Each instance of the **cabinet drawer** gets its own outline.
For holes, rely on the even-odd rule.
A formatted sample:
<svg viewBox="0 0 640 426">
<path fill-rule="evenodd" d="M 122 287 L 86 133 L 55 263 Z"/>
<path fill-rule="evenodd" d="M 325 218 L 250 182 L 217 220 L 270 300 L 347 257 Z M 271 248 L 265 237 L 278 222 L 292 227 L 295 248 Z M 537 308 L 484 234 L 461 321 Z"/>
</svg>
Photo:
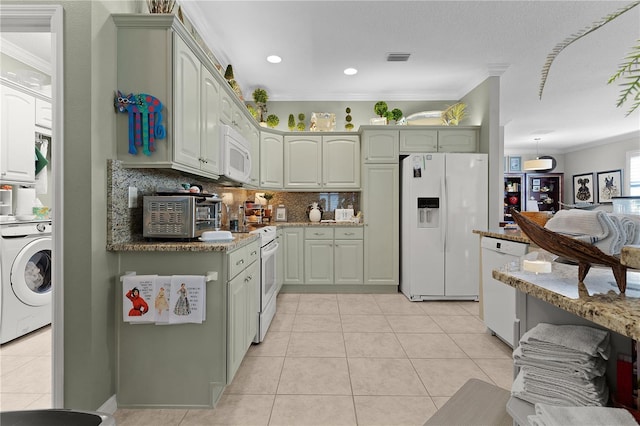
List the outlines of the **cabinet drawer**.
<svg viewBox="0 0 640 426">
<path fill-rule="evenodd" d="M 257 241 L 253 243 L 246 247 L 247 253 L 247 265 L 249 265 L 260 258 L 260 246 L 259 241 Z"/>
<path fill-rule="evenodd" d="M 304 234 L 305 239 L 333 239 L 334 233 L 332 228 L 306 228 Z"/>
<path fill-rule="evenodd" d="M 248 260 L 248 247 L 243 247 L 231 252 L 230 252 L 228 256 L 229 266 L 229 281 L 236 276 L 236 275 L 247 267 L 249 263 Z"/>
<path fill-rule="evenodd" d="M 337 240 L 342 239 L 340 240 L 351 239 L 363 239 L 363 228 L 359 227 L 352 228 L 337 228 L 334 230 L 335 234 L 335 239 Z"/>
</svg>

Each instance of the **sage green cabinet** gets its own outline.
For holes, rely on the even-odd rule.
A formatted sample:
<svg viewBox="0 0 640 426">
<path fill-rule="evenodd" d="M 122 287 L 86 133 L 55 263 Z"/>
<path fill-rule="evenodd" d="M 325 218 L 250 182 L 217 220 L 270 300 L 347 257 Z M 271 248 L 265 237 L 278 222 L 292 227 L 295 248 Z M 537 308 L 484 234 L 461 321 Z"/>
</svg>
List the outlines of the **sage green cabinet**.
<svg viewBox="0 0 640 426">
<path fill-rule="evenodd" d="M 289 189 L 321 189 L 322 157 L 322 140 L 321 136 L 284 136 L 284 188 Z"/>
<path fill-rule="evenodd" d="M 451 127 L 437 128 L 427 129 L 421 128 L 400 130 L 400 153 L 404 154 L 424 152 L 457 152 L 468 153 L 477 152 L 478 144 L 478 129 L 474 127 L 459 128 L 461 127 Z"/>
<path fill-rule="evenodd" d="M 283 189 L 283 157 L 284 153 L 283 140 L 283 136 L 275 133 L 271 133 L 263 130 L 260 137 L 260 188 Z"/>
<path fill-rule="evenodd" d="M 383 129 L 381 130 L 368 129 L 363 131 L 362 135 L 363 143 L 363 159 L 364 163 L 398 163 L 399 147 L 399 131 Z"/>
<path fill-rule="evenodd" d="M 321 136 L 309 135 L 302 136 L 286 135 L 284 139 L 284 188 L 291 189 L 317 190 L 319 189 L 336 190 L 340 189 L 351 190 L 360 188 L 360 141 L 358 136 Z"/>
<path fill-rule="evenodd" d="M 260 279 L 260 265 L 258 261 L 259 253 L 259 244 L 256 242 L 238 249 L 229 253 L 228 260 L 229 279 L 228 286 L 228 293 L 227 356 L 227 383 L 231 383 L 241 363 L 257 332 L 259 287 Z"/>
<path fill-rule="evenodd" d="M 322 186 L 326 189 L 360 189 L 360 141 L 358 136 L 322 136 Z"/>
<path fill-rule="evenodd" d="M 363 169 L 363 177 L 362 206 L 365 218 L 364 241 L 364 284 L 398 285 L 399 281 L 399 164 L 364 164 Z"/>
<path fill-rule="evenodd" d="M 363 284 L 363 228 L 346 228 L 310 227 L 305 229 L 304 255 L 305 259 L 304 269 L 305 275 L 305 284 L 337 284 Z"/>
<path fill-rule="evenodd" d="M 283 275 L 283 284 L 304 284 L 304 232 L 303 228 L 292 228 L 283 228 L 283 249 L 281 253 L 283 253 L 284 268 Z"/>
<path fill-rule="evenodd" d="M 276 291 L 276 295 L 279 293 L 283 285 L 284 279 L 283 280 L 284 266 L 284 254 L 283 256 L 284 248 L 284 233 L 282 228 L 278 228 L 277 231 L 276 236 L 279 247 L 277 254 L 276 265 L 276 284 L 277 286 Z"/>
</svg>

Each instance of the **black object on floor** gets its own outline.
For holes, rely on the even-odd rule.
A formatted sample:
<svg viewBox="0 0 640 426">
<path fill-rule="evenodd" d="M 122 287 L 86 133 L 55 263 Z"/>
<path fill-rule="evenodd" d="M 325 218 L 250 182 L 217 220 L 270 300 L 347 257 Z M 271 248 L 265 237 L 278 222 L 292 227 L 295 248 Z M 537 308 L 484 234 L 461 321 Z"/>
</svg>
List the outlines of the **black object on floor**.
<svg viewBox="0 0 640 426">
<path fill-rule="evenodd" d="M 64 409 L 46 409 L 42 410 L 12 411 L 0 412 L 0 424 L 3 426 L 104 426 L 115 425 L 115 420 L 110 416 L 104 414 Z"/>
</svg>

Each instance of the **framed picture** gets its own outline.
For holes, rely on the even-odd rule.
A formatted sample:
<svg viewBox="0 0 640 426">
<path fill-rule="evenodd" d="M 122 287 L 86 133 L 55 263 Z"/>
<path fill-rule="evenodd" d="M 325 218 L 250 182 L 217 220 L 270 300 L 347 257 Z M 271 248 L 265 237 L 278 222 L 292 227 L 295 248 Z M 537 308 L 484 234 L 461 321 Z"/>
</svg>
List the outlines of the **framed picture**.
<svg viewBox="0 0 640 426">
<path fill-rule="evenodd" d="M 539 192 L 540 190 L 540 186 L 538 185 L 532 185 L 532 192 Z"/>
<path fill-rule="evenodd" d="M 509 157 L 509 172 L 520 172 L 521 170 L 521 158 L 522 157 L 519 156 L 515 157 Z"/>
<path fill-rule="evenodd" d="M 532 185 L 535 186 L 540 186 L 540 179 L 538 178 L 534 179 L 532 179 Z"/>
<path fill-rule="evenodd" d="M 597 172 L 597 189 L 598 203 L 612 203 L 612 197 L 621 196 L 622 194 L 622 169 L 614 170 L 601 172 Z"/>
<path fill-rule="evenodd" d="M 573 175 L 573 204 L 582 203 L 594 203 L 594 184 L 593 173 L 585 173 L 587 174 Z"/>
<path fill-rule="evenodd" d="M 276 208 L 276 212 L 275 221 L 278 222 L 286 222 L 287 220 L 287 208 L 281 205 Z"/>
</svg>

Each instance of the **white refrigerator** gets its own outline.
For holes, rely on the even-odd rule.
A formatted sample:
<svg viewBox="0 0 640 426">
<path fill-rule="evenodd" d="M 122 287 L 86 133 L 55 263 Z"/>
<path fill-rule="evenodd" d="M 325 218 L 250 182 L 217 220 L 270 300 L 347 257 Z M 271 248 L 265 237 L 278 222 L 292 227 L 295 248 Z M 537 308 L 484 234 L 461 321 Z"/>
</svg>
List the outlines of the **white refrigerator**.
<svg viewBox="0 0 640 426">
<path fill-rule="evenodd" d="M 488 226 L 488 154 L 433 153 L 429 154 L 412 154 L 402 160 L 401 199 L 401 266 L 400 289 L 411 301 L 456 299 L 461 300 L 477 300 L 479 293 L 479 255 L 480 251 L 479 236 L 472 233 L 474 229 L 486 230 Z"/>
</svg>

